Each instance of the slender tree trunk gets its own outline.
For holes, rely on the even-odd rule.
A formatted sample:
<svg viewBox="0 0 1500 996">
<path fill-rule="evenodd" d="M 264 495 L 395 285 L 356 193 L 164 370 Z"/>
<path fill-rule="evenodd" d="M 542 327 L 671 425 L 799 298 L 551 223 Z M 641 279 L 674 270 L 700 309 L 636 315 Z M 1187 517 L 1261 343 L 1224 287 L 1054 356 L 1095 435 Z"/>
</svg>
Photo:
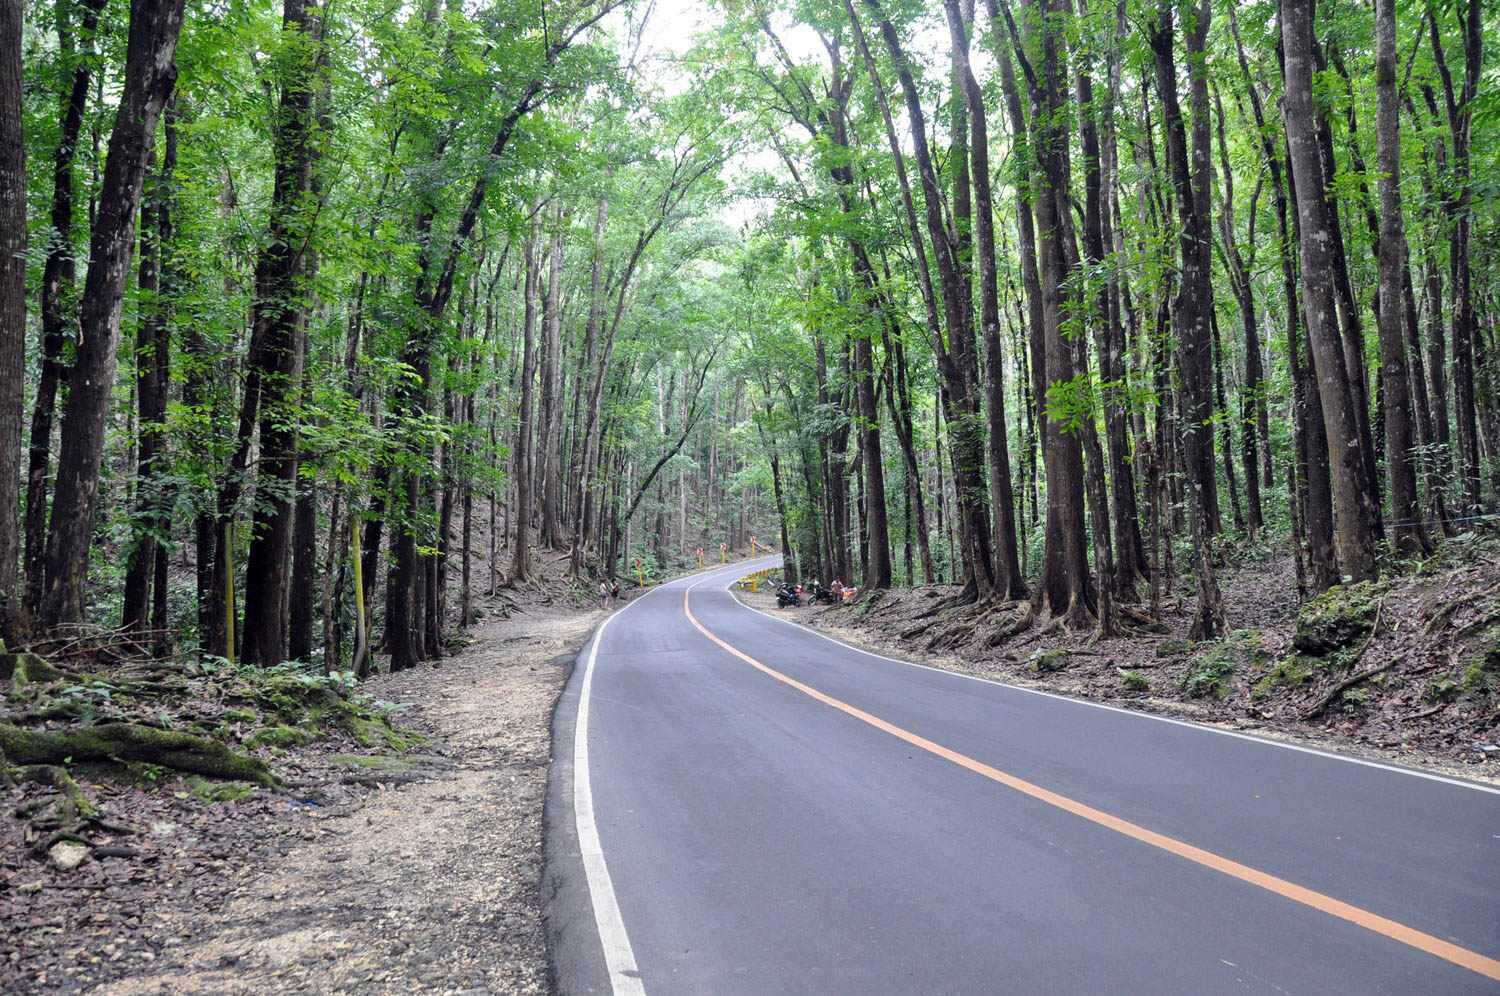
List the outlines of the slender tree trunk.
<svg viewBox="0 0 1500 996">
<path fill-rule="evenodd" d="M 596 204 L 590 277 L 589 311 L 585 327 L 583 354 L 575 379 L 581 407 L 574 431 L 575 437 L 570 475 L 571 519 L 573 530 L 569 572 L 575 577 L 581 576 L 585 541 L 585 501 L 588 490 L 588 463 L 591 458 L 593 426 L 598 421 L 597 398 L 593 391 L 583 399 L 583 384 L 591 382 L 597 340 L 602 326 L 604 299 L 604 238 L 608 215 L 608 198 L 600 196 Z"/>
</svg>

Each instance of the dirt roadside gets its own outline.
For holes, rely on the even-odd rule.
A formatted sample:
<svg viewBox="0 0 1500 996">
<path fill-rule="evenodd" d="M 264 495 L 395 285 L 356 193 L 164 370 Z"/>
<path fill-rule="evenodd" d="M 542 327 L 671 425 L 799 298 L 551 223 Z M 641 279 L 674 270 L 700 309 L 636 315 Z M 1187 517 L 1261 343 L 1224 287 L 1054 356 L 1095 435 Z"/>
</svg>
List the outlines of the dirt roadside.
<svg viewBox="0 0 1500 996">
<path fill-rule="evenodd" d="M 474 628 L 470 646 L 436 665 L 372 679 L 361 690 L 400 705 L 403 722 L 429 734 L 432 743 L 412 754 L 350 764 L 347 754 L 309 761 L 309 780 L 330 786 L 316 795 L 324 804 L 297 804 L 279 800 L 203 806 L 204 820 L 152 824 L 158 875 L 118 869 L 110 859 L 85 866 L 101 884 L 94 892 L 74 892 L 78 909 L 38 913 L 31 924 L 45 957 L 6 967 L 5 991 L 110 993 L 423 992 L 547 993 L 550 985 L 539 885 L 542 865 L 542 811 L 548 772 L 551 713 L 577 653 L 604 613 L 536 610 Z"/>
</svg>

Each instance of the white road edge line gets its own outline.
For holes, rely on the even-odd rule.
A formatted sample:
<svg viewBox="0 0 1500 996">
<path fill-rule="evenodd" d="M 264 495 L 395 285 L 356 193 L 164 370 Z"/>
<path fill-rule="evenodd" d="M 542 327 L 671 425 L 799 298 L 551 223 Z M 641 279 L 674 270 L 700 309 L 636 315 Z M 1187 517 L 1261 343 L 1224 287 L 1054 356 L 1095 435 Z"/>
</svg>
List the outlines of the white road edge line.
<svg viewBox="0 0 1500 996">
<path fill-rule="evenodd" d="M 573 799 L 577 837 L 596 925 L 600 939 L 612 992 L 619 996 L 644 996 L 645 989 L 639 974 L 633 950 L 621 914 L 610 874 L 603 854 L 595 817 L 589 767 L 588 722 L 592 683 L 599 646 L 610 622 L 634 605 L 634 601 L 618 613 L 608 616 L 596 631 L 586 664 L 580 694 L 575 730 L 573 761 Z"/>
<path fill-rule="evenodd" d="M 612 621 L 655 592 L 665 589 L 664 584 L 644 594 L 604 620 L 596 631 L 585 666 L 576 719 L 573 758 L 573 800 L 576 831 L 588 889 L 612 991 L 617 996 L 645 996 L 645 990 L 603 853 L 595 816 L 589 765 L 588 722 L 593 676 L 600 643 L 608 626 Z M 722 565 L 704 572 L 706 576 L 688 587 L 694 587 L 714 574 L 737 565 Z"/>
<path fill-rule="evenodd" d="M 1085 707 L 1113 712 L 1141 719 L 1165 723 L 1206 733 L 1210 733 L 1268 746 L 1383 770 L 1489 794 L 1500 795 L 1500 788 L 1479 783 L 1426 772 L 1398 765 L 1365 759 L 1173 718 L 1072 697 L 875 653 L 822 633 L 801 623 L 779 617 L 744 603 L 731 595 L 734 605 L 871 658 L 916 668 L 955 678 L 970 680 Z M 689 587 L 694 588 L 711 579 L 705 578 Z"/>
</svg>

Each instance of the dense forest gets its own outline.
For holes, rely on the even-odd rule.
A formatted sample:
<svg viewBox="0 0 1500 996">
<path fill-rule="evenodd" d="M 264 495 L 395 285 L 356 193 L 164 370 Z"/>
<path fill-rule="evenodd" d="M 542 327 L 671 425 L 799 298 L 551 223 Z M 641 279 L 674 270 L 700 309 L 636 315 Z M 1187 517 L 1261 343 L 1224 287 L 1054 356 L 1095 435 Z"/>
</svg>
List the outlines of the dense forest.
<svg viewBox="0 0 1500 996">
<path fill-rule="evenodd" d="M 789 575 L 879 587 L 947 583 L 954 603 L 1010 612 L 1009 632 L 1044 623 L 1109 635 L 1152 621 L 1176 578 L 1192 579 L 1194 639 L 1225 629 L 1220 568 L 1235 549 L 1291 553 L 1303 594 L 1399 568 L 1491 514 L 1500 496 L 1500 82 L 1485 43 L 1500 27 L 1480 0 L 1181 1 L 733 0 L 694 12 L 623 0 L 371 3 L 306 0 L 0 0 L 0 229 L 0 609 L 11 646 L 91 627 L 159 656 L 190 652 L 268 666 L 289 660 L 365 675 L 382 653 L 395 671 L 437 656 L 487 599 L 559 564 L 585 597 L 605 578 L 636 584 L 754 548 L 781 548 Z"/>
</svg>

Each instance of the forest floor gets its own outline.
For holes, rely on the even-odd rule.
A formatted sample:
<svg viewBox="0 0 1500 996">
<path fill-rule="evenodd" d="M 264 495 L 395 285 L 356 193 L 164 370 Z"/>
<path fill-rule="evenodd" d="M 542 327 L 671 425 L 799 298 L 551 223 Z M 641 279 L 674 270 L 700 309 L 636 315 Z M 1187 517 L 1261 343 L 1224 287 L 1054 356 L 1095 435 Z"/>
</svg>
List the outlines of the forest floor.
<svg viewBox="0 0 1500 996">
<path fill-rule="evenodd" d="M 183 776 L 156 766 L 67 767 L 102 813 L 82 836 L 88 848 L 77 868 L 48 854 L 27 814 L 56 796 L 48 787 L 22 783 L 0 793 L 0 974 L 5 992 L 201 993 L 324 992 L 547 992 L 550 984 L 541 909 L 542 817 L 550 749 L 550 715 L 580 648 L 604 613 L 558 582 L 516 593 L 503 618 L 482 620 L 461 639 L 467 644 L 439 662 L 363 682 L 351 699 L 366 703 L 379 724 L 298 744 L 295 719 L 242 736 L 252 722 L 221 690 L 179 710 L 228 724 L 244 753 L 264 760 L 284 785 L 274 789 Z"/>
<path fill-rule="evenodd" d="M 1412 572 L 1377 583 L 1339 587 L 1298 607 L 1293 562 L 1285 555 L 1227 565 L 1219 574 L 1230 632 L 1223 640 L 1193 644 L 1185 639 L 1194 602 L 1190 583 L 1163 600 L 1161 624 L 1106 641 L 1040 624 L 1006 636 L 1021 606 L 954 607 L 955 587 L 931 586 L 866 595 L 850 605 L 777 609 L 769 591 L 738 593 L 750 606 L 795 620 L 863 649 L 1008 683 L 1284 739 L 1500 784 L 1500 539 L 1469 534 L 1447 541 L 1441 554 Z"/>
</svg>

